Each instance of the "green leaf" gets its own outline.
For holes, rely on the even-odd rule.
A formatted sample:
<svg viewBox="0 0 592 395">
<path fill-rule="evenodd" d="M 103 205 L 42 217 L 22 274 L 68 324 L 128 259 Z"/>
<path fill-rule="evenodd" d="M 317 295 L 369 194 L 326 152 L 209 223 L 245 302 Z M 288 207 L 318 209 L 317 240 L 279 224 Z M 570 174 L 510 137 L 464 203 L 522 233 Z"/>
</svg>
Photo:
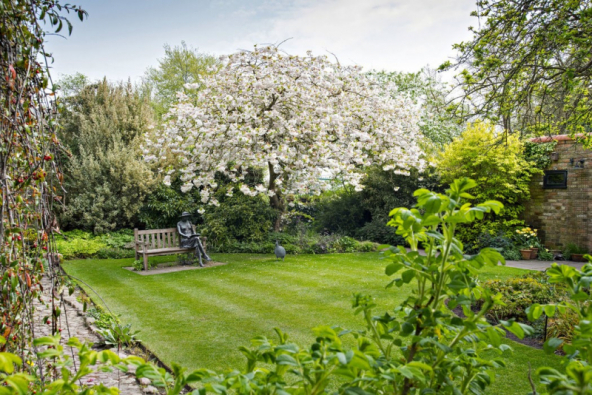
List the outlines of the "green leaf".
<svg viewBox="0 0 592 395">
<path fill-rule="evenodd" d="M 415 276 L 415 270 L 411 269 L 408 270 L 402 273 L 402 279 L 404 283 L 409 283 Z"/>
<path fill-rule="evenodd" d="M 385 270 L 386 275 L 390 276 L 394 274 L 404 267 L 404 265 L 400 263 L 392 263 L 388 265 L 387 266 Z"/>
<path fill-rule="evenodd" d="M 491 200 L 480 204 L 476 206 L 479 207 L 484 207 L 490 209 L 487 211 L 492 210 L 495 214 L 499 214 L 499 213 L 504 206 L 501 202 L 493 200 Z"/>
<path fill-rule="evenodd" d="M 532 305 L 526 309 L 527 316 L 530 321 L 535 321 L 539 319 L 543 312 L 543 308 L 538 304 L 534 304 Z"/>
<path fill-rule="evenodd" d="M 544 343 L 543 347 L 544 351 L 548 354 L 550 354 L 554 353 L 557 348 L 563 343 L 563 340 L 556 338 L 550 338 Z"/>
<path fill-rule="evenodd" d="M 498 348 L 501 344 L 501 338 L 499 334 L 495 328 L 491 326 L 490 325 L 487 329 L 487 333 L 492 345 Z"/>
<path fill-rule="evenodd" d="M 556 306 L 554 305 L 545 305 L 544 307 L 543 305 L 544 312 L 547 317 L 552 317 L 555 315 L 556 311 Z"/>
<path fill-rule="evenodd" d="M 298 361 L 297 363 L 296 359 L 289 355 L 285 354 L 282 354 L 277 357 L 277 364 L 280 365 L 298 366 Z"/>
<path fill-rule="evenodd" d="M 22 362 L 21 358 L 14 354 L 5 352 L 0 352 L 0 371 L 10 374 L 14 372 L 14 365 L 21 366 Z"/>
<path fill-rule="evenodd" d="M 525 335 L 523 327 L 518 323 L 514 321 L 510 322 L 501 320 L 500 322 L 504 327 L 506 329 L 510 332 L 512 333 L 520 339 L 523 339 Z"/>
<path fill-rule="evenodd" d="M 50 336 L 38 338 L 33 340 L 33 344 L 36 346 L 52 346 L 56 347 L 59 346 L 60 339 L 60 335 L 56 335 L 54 336 Z"/>
</svg>

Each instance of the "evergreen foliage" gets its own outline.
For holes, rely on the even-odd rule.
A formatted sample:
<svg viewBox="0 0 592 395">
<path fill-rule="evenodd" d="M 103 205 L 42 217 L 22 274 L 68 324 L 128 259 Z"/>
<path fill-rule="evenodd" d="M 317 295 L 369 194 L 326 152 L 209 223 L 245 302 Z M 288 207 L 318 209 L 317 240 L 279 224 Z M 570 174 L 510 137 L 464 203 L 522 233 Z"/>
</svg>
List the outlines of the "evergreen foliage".
<svg viewBox="0 0 592 395">
<path fill-rule="evenodd" d="M 137 220 L 137 214 L 153 185 L 153 174 L 147 165 L 140 158 L 139 142 L 153 122 L 153 114 L 147 99 L 129 83 L 123 84 L 114 84 L 104 80 L 94 84 L 85 85 L 78 94 L 67 98 L 67 108 L 63 122 L 62 141 L 72 150 L 72 156 L 67 160 L 66 169 L 65 185 L 67 192 L 67 205 L 61 214 L 62 224 L 67 227 L 89 230 L 99 233 L 124 227 L 133 227 Z"/>
</svg>

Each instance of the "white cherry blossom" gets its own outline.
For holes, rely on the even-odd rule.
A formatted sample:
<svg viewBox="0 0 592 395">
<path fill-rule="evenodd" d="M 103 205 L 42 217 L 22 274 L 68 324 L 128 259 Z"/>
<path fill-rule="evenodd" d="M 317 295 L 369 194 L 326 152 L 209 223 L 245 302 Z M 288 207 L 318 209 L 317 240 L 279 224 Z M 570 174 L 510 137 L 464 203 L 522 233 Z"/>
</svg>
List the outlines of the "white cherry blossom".
<svg viewBox="0 0 592 395">
<path fill-rule="evenodd" d="M 404 97 L 393 97 L 394 88 L 376 81 L 357 66 L 345 66 L 329 61 L 326 56 L 314 56 L 310 53 L 304 57 L 288 55 L 271 46 L 237 53 L 223 58 L 217 72 L 205 75 L 199 83 L 186 85 L 187 93 L 178 93 L 179 102 L 168 113 L 163 128 L 153 133 L 144 146 L 145 160 L 158 162 L 159 158 L 168 157 L 165 182 L 170 184 L 171 170 L 178 171 L 183 182 L 181 189 L 186 192 L 192 188 L 200 189 L 201 201 L 216 204 L 212 193 L 217 187 L 214 177 L 218 171 L 231 179 L 242 193 L 250 196 L 267 195 L 274 207 L 284 210 L 286 196 L 290 194 L 318 194 L 329 186 L 323 179 L 328 173 L 359 190 L 363 188 L 364 167 L 376 164 L 397 174 L 409 175 L 412 168 L 423 171 L 427 164 L 420 146 L 421 135 L 418 128 L 418 109 Z M 252 188 L 243 183 L 247 169 L 254 167 L 267 169 L 268 177 L 265 183 Z M 171 152 L 176 160 L 171 168 Z"/>
</svg>

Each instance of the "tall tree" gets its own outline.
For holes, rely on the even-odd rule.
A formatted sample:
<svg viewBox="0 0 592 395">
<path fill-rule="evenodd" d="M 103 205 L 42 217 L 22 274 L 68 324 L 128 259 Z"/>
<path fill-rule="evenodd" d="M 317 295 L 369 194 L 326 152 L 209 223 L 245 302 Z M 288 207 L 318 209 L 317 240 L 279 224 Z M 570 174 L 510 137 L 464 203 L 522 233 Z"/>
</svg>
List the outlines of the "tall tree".
<svg viewBox="0 0 592 395">
<path fill-rule="evenodd" d="M 452 104 L 462 117 L 487 117 L 497 122 L 508 132 L 518 131 L 524 134 L 548 134 L 590 132 L 592 125 L 592 104 L 590 98 L 592 79 L 592 2 L 588 0 L 478 0 L 477 4 L 478 10 L 472 13 L 479 19 L 480 28 L 471 28 L 473 36 L 472 40 L 455 45 L 460 54 L 455 62 L 448 62 L 442 65 L 441 69 L 461 68 L 458 78 L 459 93 Z"/>
<path fill-rule="evenodd" d="M 67 205 L 61 216 L 64 225 L 102 232 L 135 224 L 139 210 L 153 183 L 153 175 L 145 162 L 141 160 L 139 145 L 147 130 L 152 126 L 154 119 L 148 98 L 143 95 L 129 83 L 112 84 L 106 80 L 86 85 L 76 94 L 67 98 L 67 109 L 64 115 L 64 127 L 61 135 L 62 141 L 72 150 L 72 155 L 67 164 L 66 173 Z"/>
<path fill-rule="evenodd" d="M 326 57 L 282 55 L 276 47 L 265 47 L 230 55 L 216 73 L 206 76 L 193 99 L 181 94 L 180 101 L 168 114 L 169 121 L 160 132 L 147 142 L 145 154 L 148 161 L 175 161 L 169 171 L 180 170 L 184 190 L 199 188 L 203 202 L 218 203 L 211 192 L 218 187 L 215 177 L 217 172 L 224 174 L 245 194 L 269 196 L 271 205 L 281 213 L 285 210 L 285 199 L 288 194 L 319 193 L 329 185 L 321 179 L 328 174 L 339 177 L 361 191 L 362 167 L 377 164 L 401 174 L 408 174 L 411 168 L 424 169 L 426 165 L 419 144 L 422 135 L 418 132 L 416 115 L 412 103 L 401 98 L 393 98 L 388 86 L 362 73 L 359 67 L 345 67 L 328 61 Z M 251 167 L 268 169 L 268 181 L 253 188 L 241 182 Z"/>
<path fill-rule="evenodd" d="M 176 100 L 178 92 L 182 91 L 185 84 L 191 83 L 192 84 L 199 83 L 200 79 L 214 71 L 214 67 L 217 63 L 217 59 L 210 55 L 200 53 L 195 49 L 189 48 L 183 40 L 180 46 L 171 47 L 168 43 L 164 45 L 165 54 L 164 58 L 160 59 L 158 67 L 154 68 L 149 68 L 146 72 L 145 81 L 153 92 L 154 107 L 157 115 L 162 116 Z"/>
</svg>

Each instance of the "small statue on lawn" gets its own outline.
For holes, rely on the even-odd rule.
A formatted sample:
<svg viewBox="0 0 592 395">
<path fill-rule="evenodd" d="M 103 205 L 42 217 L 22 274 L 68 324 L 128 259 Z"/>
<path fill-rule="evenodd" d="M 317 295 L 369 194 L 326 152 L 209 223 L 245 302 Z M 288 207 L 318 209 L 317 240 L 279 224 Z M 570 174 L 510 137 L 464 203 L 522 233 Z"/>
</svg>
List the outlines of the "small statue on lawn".
<svg viewBox="0 0 592 395">
<path fill-rule="evenodd" d="M 276 240 L 275 249 L 274 251 L 276 256 L 276 260 L 282 259 L 283 262 L 286 255 L 286 251 L 284 247 L 280 245 L 278 240 Z"/>
<path fill-rule="evenodd" d="M 203 268 L 202 257 L 207 261 L 211 261 L 211 258 L 207 255 L 199 237 L 200 235 L 195 232 L 193 226 L 189 219 L 191 215 L 187 212 L 183 212 L 181 216 L 181 220 L 177 224 L 177 229 L 180 236 L 180 248 L 195 248 L 195 253 L 199 260 L 199 265 Z"/>
</svg>

